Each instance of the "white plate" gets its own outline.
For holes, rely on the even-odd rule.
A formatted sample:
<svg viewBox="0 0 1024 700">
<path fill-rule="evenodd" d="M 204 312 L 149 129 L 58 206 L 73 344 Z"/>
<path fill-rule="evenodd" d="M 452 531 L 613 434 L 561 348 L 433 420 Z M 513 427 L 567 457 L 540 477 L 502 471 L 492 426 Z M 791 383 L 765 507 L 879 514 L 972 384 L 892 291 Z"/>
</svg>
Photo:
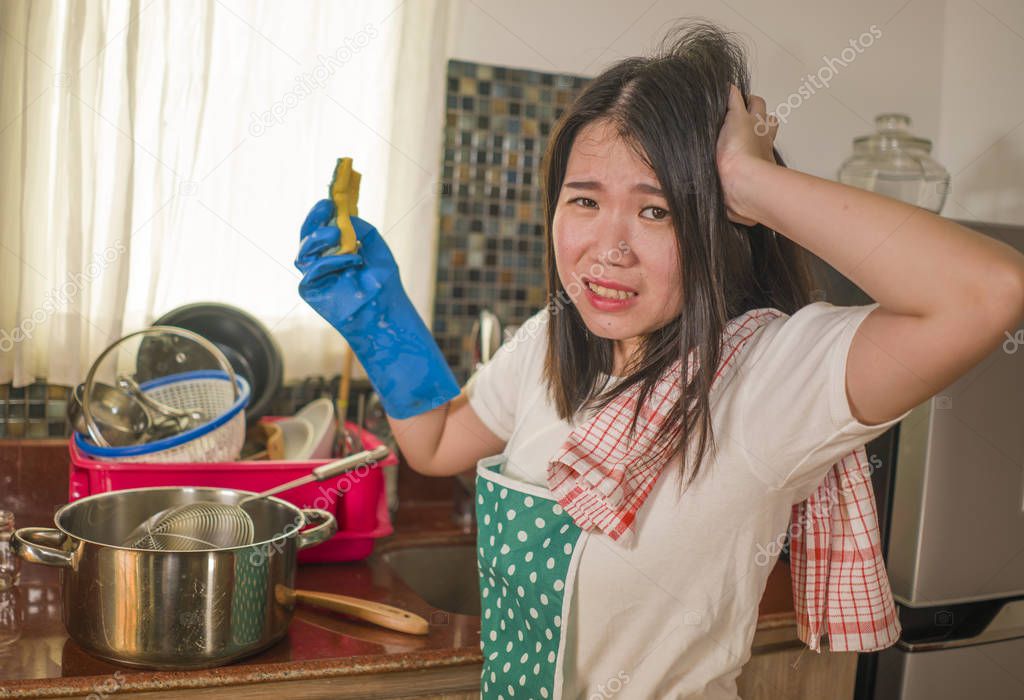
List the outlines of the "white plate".
<svg viewBox="0 0 1024 700">
<path fill-rule="evenodd" d="M 296 416 L 275 421 L 282 431 L 284 460 L 303 460 L 311 458 L 315 449 L 314 434 L 314 429 L 311 423 L 304 418 Z"/>
<path fill-rule="evenodd" d="M 295 414 L 295 417 L 304 419 L 312 425 L 314 435 L 313 440 L 314 447 L 311 457 L 315 459 L 331 459 L 337 427 L 335 420 L 334 402 L 327 398 L 322 398 L 312 401 Z"/>
</svg>

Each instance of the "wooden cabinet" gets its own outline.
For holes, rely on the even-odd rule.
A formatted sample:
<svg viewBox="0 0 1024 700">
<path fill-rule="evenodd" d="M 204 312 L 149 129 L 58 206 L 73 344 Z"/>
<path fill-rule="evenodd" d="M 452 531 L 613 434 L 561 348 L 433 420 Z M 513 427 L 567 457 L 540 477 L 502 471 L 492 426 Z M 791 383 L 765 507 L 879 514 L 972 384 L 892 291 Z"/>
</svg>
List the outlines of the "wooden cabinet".
<svg viewBox="0 0 1024 700">
<path fill-rule="evenodd" d="M 744 667 L 737 681 L 739 696 L 745 700 L 849 700 L 853 698 L 857 660 L 857 653 L 832 653 L 826 648 L 819 654 L 809 650 L 797 637 L 796 624 L 791 612 L 761 616 L 752 646 L 752 656 Z"/>
<path fill-rule="evenodd" d="M 790 700 L 851 700 L 854 689 L 857 653 L 829 653 L 826 649 L 819 655 L 802 646 L 754 653 L 737 681 L 739 694 L 742 700 L 776 700 L 783 698 Z"/>
</svg>

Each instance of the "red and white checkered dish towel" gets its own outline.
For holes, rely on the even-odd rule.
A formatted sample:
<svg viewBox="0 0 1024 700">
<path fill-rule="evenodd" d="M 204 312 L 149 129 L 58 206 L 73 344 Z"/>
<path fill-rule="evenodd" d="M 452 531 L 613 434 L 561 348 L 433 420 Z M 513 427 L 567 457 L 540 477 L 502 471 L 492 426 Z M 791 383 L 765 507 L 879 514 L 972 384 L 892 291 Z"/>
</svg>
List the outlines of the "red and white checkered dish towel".
<svg viewBox="0 0 1024 700">
<path fill-rule="evenodd" d="M 793 507 L 790 530 L 790 557 L 794 603 L 800 639 L 813 650 L 820 651 L 820 637 L 827 633 L 831 651 L 873 651 L 896 643 L 901 630 L 881 554 L 877 514 L 865 449 L 862 445 L 836 462 L 812 496 Z M 666 465 L 669 446 L 653 443 L 657 431 L 681 393 L 681 361 L 677 361 L 656 386 L 642 410 L 633 441 L 627 440 L 629 425 L 639 392 L 637 385 L 617 398 L 586 423 L 576 428 L 548 467 L 547 484 L 558 502 L 583 530 L 598 528 L 614 540 L 630 536 L 635 517 Z M 755 331 L 770 320 L 786 315 L 776 309 L 753 309 L 730 321 L 724 329 L 722 358 L 714 382 L 723 374 Z M 688 360 L 688 380 L 699 363 L 692 352 Z"/>
</svg>

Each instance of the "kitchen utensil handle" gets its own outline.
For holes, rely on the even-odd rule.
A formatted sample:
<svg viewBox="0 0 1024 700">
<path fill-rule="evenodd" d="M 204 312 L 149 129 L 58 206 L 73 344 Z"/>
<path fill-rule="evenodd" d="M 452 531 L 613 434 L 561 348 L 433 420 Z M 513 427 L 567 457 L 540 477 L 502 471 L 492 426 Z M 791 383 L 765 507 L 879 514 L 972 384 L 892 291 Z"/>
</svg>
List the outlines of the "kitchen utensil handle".
<svg viewBox="0 0 1024 700">
<path fill-rule="evenodd" d="M 363 424 L 365 420 L 366 398 L 366 393 L 360 393 L 357 406 L 356 426 L 355 435 L 359 451 L 365 450 L 365 445 L 363 439 Z"/>
<path fill-rule="evenodd" d="M 140 402 L 147 408 L 161 415 L 173 418 L 185 417 L 190 412 L 174 408 L 158 401 L 145 393 L 134 379 L 127 375 L 122 375 L 117 378 L 116 383 L 117 387 L 131 395 Z"/>
<path fill-rule="evenodd" d="M 69 567 L 74 565 L 74 552 L 65 551 L 49 545 L 39 543 L 38 540 L 48 541 L 58 546 L 64 539 L 64 533 L 54 528 L 27 527 L 16 529 L 11 538 L 11 549 L 24 560 L 33 563 L 59 567 Z"/>
<path fill-rule="evenodd" d="M 367 462 L 375 461 L 385 458 L 389 451 L 386 445 L 382 445 L 375 449 L 361 452 L 316 468 L 309 474 L 289 482 L 280 485 L 252 496 L 247 497 L 239 501 L 238 505 L 242 505 L 250 501 L 270 496 L 316 481 L 320 481 L 357 468 Z"/>
<path fill-rule="evenodd" d="M 421 616 L 390 605 L 343 595 L 299 590 L 295 590 L 294 594 L 297 601 L 349 615 L 388 629 L 411 634 L 424 635 L 429 632 L 429 622 Z"/>
<path fill-rule="evenodd" d="M 348 404 L 352 371 L 354 362 L 354 353 L 351 347 L 346 340 L 346 347 L 343 358 L 343 365 L 339 390 L 336 405 L 337 418 L 340 424 L 343 425 L 347 417 Z"/>
<path fill-rule="evenodd" d="M 387 457 L 389 453 L 388 446 L 382 445 L 372 450 L 364 450 L 344 458 L 317 468 L 313 470 L 313 478 L 318 481 L 326 479 L 341 474 L 359 467 L 366 463 L 378 461 Z"/>
<path fill-rule="evenodd" d="M 321 524 L 308 530 L 300 531 L 297 536 L 296 545 L 299 551 L 322 543 L 335 535 L 338 529 L 337 521 L 334 515 L 326 510 L 309 508 L 301 510 L 305 524 L 320 522 Z"/>
</svg>

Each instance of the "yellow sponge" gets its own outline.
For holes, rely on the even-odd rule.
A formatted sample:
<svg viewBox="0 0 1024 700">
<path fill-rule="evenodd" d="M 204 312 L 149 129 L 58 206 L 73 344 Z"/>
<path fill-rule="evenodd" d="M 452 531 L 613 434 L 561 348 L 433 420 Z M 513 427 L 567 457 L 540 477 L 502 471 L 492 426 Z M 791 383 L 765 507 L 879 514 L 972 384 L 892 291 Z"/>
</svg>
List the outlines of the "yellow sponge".
<svg viewBox="0 0 1024 700">
<path fill-rule="evenodd" d="M 329 195 L 336 207 L 336 217 L 331 223 L 336 224 L 341 233 L 339 247 L 325 254 L 346 254 L 355 252 L 359 249 L 360 245 L 349 217 L 358 215 L 357 204 L 361 174 L 352 169 L 352 159 L 348 157 L 343 157 L 338 159 L 329 188 Z"/>
</svg>

